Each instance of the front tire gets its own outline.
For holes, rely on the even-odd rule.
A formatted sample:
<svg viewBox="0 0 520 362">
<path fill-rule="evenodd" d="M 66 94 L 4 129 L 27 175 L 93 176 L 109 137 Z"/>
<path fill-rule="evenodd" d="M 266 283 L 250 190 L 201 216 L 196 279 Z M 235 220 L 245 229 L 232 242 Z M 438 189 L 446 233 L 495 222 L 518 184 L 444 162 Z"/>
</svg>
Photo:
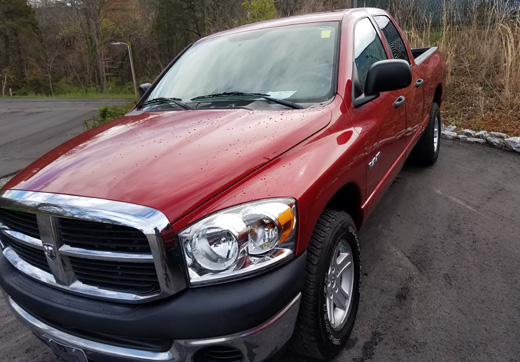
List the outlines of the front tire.
<svg viewBox="0 0 520 362">
<path fill-rule="evenodd" d="M 304 356 L 319 359 L 329 359 L 337 355 L 343 348 L 353 328 L 359 303 L 360 269 L 359 249 L 356 228 L 352 219 L 346 212 L 325 208 L 317 223 L 308 249 L 305 282 L 298 319 L 291 345 L 293 351 Z"/>
</svg>

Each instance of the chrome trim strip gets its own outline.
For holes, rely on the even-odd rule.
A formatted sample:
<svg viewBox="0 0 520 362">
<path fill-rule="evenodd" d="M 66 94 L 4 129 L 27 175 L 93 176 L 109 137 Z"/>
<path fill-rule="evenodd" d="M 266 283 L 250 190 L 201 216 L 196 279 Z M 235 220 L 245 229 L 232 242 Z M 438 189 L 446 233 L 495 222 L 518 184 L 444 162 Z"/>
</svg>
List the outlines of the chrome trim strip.
<svg viewBox="0 0 520 362">
<path fill-rule="evenodd" d="M 23 273 L 31 277 L 41 281 L 45 283 L 53 285 L 57 285 L 57 284 L 53 275 L 26 262 L 18 256 L 18 255 L 11 247 L 7 246 L 3 251 L 3 254 L 6 258 L 12 265 Z"/>
<path fill-rule="evenodd" d="M 18 319 L 34 333 L 46 342 L 55 341 L 74 348 L 82 349 L 87 357 L 103 362 L 112 361 L 114 357 L 126 361 L 148 361 L 177 362 L 191 360 L 193 356 L 199 349 L 214 345 L 224 345 L 236 348 L 243 354 L 243 362 L 252 362 L 270 357 L 286 343 L 292 335 L 295 326 L 301 299 L 300 292 L 287 306 L 276 315 L 265 323 L 255 328 L 242 332 L 221 337 L 195 340 L 175 340 L 169 351 L 161 352 L 152 352 L 109 345 L 81 338 L 56 329 L 37 319 L 27 312 L 8 296 L 9 305 Z"/>
<path fill-rule="evenodd" d="M 135 262 L 143 262 L 154 263 L 152 254 L 140 254 L 124 253 L 101 251 L 92 250 L 73 247 L 65 244 L 59 248 L 60 254 L 70 256 L 75 256 L 80 257 L 86 259 L 103 260 L 112 261 Z"/>
<path fill-rule="evenodd" d="M 43 248 L 41 240 L 32 237 L 16 231 L 8 229 L 0 223 L 0 233 L 4 234 L 7 237 L 13 239 L 18 242 L 27 246 L 35 248 L 41 250 L 43 250 Z"/>
<path fill-rule="evenodd" d="M 8 208 L 15 209 L 22 209 L 25 211 L 37 214 L 45 214 L 53 216 L 121 225 L 127 226 L 139 229 L 146 235 L 154 235 L 156 228 L 162 229 L 168 226 L 169 222 L 165 216 L 157 210 L 148 207 L 122 202 L 84 197 L 27 191 L 10 190 L 0 191 L 0 204 Z"/>
<path fill-rule="evenodd" d="M 161 291 L 159 294 L 145 297 L 126 293 L 120 293 L 85 285 L 77 281 L 65 288 L 76 293 L 83 293 L 106 299 L 121 299 L 125 301 L 140 301 L 146 299 L 157 299 L 171 295 L 187 287 L 183 266 L 182 255 L 179 249 L 166 252 L 161 232 L 172 227 L 164 214 L 157 210 L 149 207 L 123 202 L 75 196 L 28 191 L 10 190 L 1 190 L 0 195 L 0 206 L 7 209 L 21 210 L 39 215 L 46 215 L 53 219 L 60 217 L 120 225 L 131 227 L 140 230 L 148 240 Z M 48 284 L 48 277 L 40 280 Z M 32 274 L 34 278 L 39 279 L 38 275 Z M 173 247 L 178 249 L 178 244 Z M 64 259 L 68 257 L 64 254 Z"/>
<path fill-rule="evenodd" d="M 58 223 L 58 218 L 47 215 L 37 214 L 36 216 L 41 240 L 46 257 L 47 262 L 57 283 L 64 286 L 69 286 L 74 281 L 75 277 L 73 269 L 67 256 L 63 256 L 58 252 L 60 245 Z"/>
<path fill-rule="evenodd" d="M 137 302 L 150 299 L 152 297 L 159 295 L 159 293 L 145 296 L 141 296 L 129 293 L 120 292 L 103 289 L 90 285 L 85 284 L 77 280 L 69 286 L 63 286 L 62 289 L 71 291 L 82 294 L 86 294 L 95 297 L 112 299 L 125 301 L 132 302 Z M 59 287 L 61 285 L 56 285 Z"/>
</svg>

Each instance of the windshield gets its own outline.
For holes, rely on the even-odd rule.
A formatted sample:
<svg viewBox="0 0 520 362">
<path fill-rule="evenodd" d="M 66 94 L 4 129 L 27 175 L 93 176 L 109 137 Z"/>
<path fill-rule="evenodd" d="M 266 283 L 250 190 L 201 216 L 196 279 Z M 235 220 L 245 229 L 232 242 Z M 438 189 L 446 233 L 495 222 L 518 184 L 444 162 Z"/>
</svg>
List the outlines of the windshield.
<svg viewBox="0 0 520 362">
<path fill-rule="evenodd" d="M 336 90 L 336 67 L 338 35 L 338 22 L 327 22 L 287 26 L 250 31 L 206 39 L 194 44 L 176 61 L 147 97 L 148 101 L 159 97 L 177 99 L 185 103 L 199 102 L 207 96 L 216 95 L 218 97 L 208 97 L 207 102 L 222 102 L 231 95 L 235 97 L 242 95 L 252 97 L 251 93 L 263 94 L 275 99 L 293 102 L 308 103 L 322 102 L 333 97 Z"/>
</svg>

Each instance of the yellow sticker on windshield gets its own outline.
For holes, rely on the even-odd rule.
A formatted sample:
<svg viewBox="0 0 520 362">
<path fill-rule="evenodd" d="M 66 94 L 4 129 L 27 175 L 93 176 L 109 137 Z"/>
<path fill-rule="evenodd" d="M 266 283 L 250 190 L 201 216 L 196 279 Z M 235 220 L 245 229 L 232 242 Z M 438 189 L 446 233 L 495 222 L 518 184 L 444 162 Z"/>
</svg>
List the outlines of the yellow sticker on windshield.
<svg viewBox="0 0 520 362">
<path fill-rule="evenodd" d="M 331 34 L 331 30 L 322 30 L 321 34 L 321 38 L 330 38 Z"/>
</svg>

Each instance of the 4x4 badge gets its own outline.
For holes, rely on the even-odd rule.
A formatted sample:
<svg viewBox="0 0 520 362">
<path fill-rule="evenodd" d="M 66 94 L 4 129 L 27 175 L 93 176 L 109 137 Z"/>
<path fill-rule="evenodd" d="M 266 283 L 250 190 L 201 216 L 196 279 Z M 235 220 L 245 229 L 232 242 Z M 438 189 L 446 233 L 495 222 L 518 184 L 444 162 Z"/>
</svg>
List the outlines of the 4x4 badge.
<svg viewBox="0 0 520 362">
<path fill-rule="evenodd" d="M 51 244 L 43 244 L 44 251 L 48 259 L 53 260 L 57 259 L 56 258 L 56 253 L 53 245 Z"/>
</svg>

